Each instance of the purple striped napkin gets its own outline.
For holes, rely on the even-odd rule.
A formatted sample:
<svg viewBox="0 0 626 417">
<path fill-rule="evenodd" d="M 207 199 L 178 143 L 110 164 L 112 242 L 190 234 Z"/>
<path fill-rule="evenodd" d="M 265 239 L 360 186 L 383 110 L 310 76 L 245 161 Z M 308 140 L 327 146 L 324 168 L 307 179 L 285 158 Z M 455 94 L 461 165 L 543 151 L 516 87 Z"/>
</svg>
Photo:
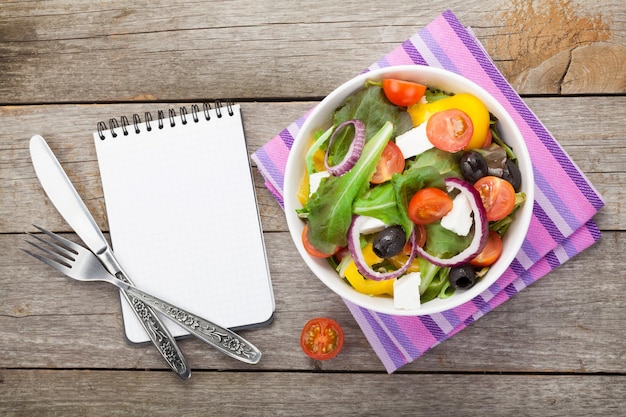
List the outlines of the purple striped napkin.
<svg viewBox="0 0 626 417">
<path fill-rule="evenodd" d="M 446 11 L 425 27 L 368 69 L 410 64 L 440 67 L 459 74 L 477 83 L 493 95 L 509 112 L 519 127 L 527 143 L 533 164 L 535 179 L 535 199 L 529 232 L 518 255 L 504 274 L 487 290 L 472 300 L 452 310 L 427 316 L 407 317 L 376 313 L 347 302 L 346 303 L 373 348 L 389 373 L 416 359 L 429 349 L 458 332 L 549 272 L 596 242 L 602 236 L 592 217 L 604 204 L 602 197 L 504 78 L 470 30 L 464 28 L 451 11 Z M 306 116 L 304 115 L 281 132 L 251 156 L 266 180 L 266 185 L 282 206 L 282 192 L 284 172 L 290 147 Z"/>
</svg>

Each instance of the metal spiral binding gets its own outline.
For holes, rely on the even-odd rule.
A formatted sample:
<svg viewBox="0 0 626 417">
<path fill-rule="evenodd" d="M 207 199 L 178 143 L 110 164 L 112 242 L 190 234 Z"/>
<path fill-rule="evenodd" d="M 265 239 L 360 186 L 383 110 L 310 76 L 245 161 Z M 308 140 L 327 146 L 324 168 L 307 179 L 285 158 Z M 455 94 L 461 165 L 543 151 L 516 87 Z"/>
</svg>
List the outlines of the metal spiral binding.
<svg viewBox="0 0 626 417">
<path fill-rule="evenodd" d="M 128 136 L 131 124 L 127 116 L 121 116 L 119 121 L 115 118 L 110 118 L 108 126 L 105 122 L 101 121 L 97 123 L 97 132 L 100 139 L 102 140 L 106 139 L 104 132 L 108 130 L 114 139 L 120 135 Z M 200 115 L 203 114 L 205 120 L 210 122 L 211 118 L 210 112 L 213 108 L 209 102 L 203 102 L 202 109 L 196 104 L 191 105 L 191 119 L 195 123 L 200 122 Z M 177 114 L 175 109 L 169 107 L 168 112 L 167 119 L 163 110 L 158 110 L 157 115 L 157 125 L 158 129 L 163 129 L 167 120 L 170 127 L 175 127 L 176 123 L 175 119 Z M 224 107 L 229 117 L 234 115 L 232 100 L 216 100 L 214 103 L 215 116 L 221 119 L 224 115 L 223 111 Z M 142 122 L 139 114 L 133 114 L 132 119 L 132 126 L 135 134 L 141 133 L 140 126 Z M 153 117 L 151 112 L 145 112 L 144 119 L 146 131 L 150 132 L 154 128 L 152 127 Z M 182 106 L 178 109 L 182 125 L 187 124 L 189 112 L 186 106 Z"/>
</svg>

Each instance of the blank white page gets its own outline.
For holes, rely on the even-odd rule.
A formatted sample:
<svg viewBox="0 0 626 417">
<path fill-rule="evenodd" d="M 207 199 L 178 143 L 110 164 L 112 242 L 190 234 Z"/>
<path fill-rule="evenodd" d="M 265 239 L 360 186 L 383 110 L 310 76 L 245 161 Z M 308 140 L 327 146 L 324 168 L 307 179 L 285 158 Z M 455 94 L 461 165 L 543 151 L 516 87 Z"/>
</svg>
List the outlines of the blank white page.
<svg viewBox="0 0 626 417">
<path fill-rule="evenodd" d="M 113 137 L 110 130 L 103 132 L 104 139 L 95 131 L 94 138 L 100 170 L 113 251 L 124 270 L 137 287 L 184 309 L 229 328 L 239 328 L 262 324 L 270 320 L 274 311 L 274 299 L 239 105 L 232 105 L 232 116 L 225 108 L 210 110 L 208 122 L 203 111 L 197 112 L 198 122 L 188 113 L 184 125 L 180 115 L 174 117 L 175 127 L 171 126 L 166 112 L 161 129 L 157 119 L 150 122 L 151 132 L 145 122 L 138 124 L 138 135 L 132 122 L 124 135 L 121 127 L 113 129 L 118 137 Z M 149 338 L 123 297 L 122 306 L 126 335 L 132 343 L 148 342 Z M 175 337 L 188 333 L 169 320 L 164 320 Z"/>
</svg>

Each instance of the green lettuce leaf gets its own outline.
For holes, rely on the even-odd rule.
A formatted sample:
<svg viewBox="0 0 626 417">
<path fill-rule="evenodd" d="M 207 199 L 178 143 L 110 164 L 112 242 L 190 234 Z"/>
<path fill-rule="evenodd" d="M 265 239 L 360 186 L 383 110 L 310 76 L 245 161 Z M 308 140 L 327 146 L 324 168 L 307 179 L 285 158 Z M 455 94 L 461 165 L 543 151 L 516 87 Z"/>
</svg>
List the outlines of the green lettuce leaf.
<svg viewBox="0 0 626 417">
<path fill-rule="evenodd" d="M 440 258 L 450 258 L 467 248 L 473 239 L 474 233 L 473 228 L 467 236 L 459 236 L 456 233 L 442 227 L 440 221 L 425 225 L 426 230 L 426 234 L 428 237 L 424 249 L 429 253 Z"/>
<path fill-rule="evenodd" d="M 427 167 L 434 168 L 444 179 L 452 177 L 457 178 L 463 178 L 460 169 L 458 161 L 460 157 L 460 153 L 451 154 L 451 153 L 436 148 L 432 148 L 416 156 L 414 160 L 407 162 L 407 169 L 422 169 Z"/>
<path fill-rule="evenodd" d="M 382 221 L 388 225 L 402 224 L 402 217 L 397 202 L 396 193 L 391 182 L 386 182 L 370 189 L 358 198 L 356 200 L 353 205 L 353 213 L 359 215 L 374 217 Z"/>
<path fill-rule="evenodd" d="M 394 105 L 387 100 L 382 89 L 377 86 L 370 86 L 360 90 L 349 97 L 343 105 L 337 109 L 334 115 L 334 126 L 338 126 L 344 122 L 355 119 L 361 120 L 366 126 L 365 143 L 383 127 L 386 122 L 391 122 L 393 126 L 392 138 L 412 129 L 412 122 L 409 114 L 404 109 Z M 333 165 L 335 160 L 339 161 L 343 159 L 354 136 L 354 129 L 345 129 L 336 135 L 329 153 L 329 162 Z"/>
<path fill-rule="evenodd" d="M 392 122 L 387 122 L 366 144 L 359 159 L 352 169 L 342 176 L 338 177 L 331 176 L 322 180 L 317 191 L 313 194 L 302 211 L 309 223 L 308 232 L 309 242 L 320 251 L 331 254 L 337 246 L 344 247 L 347 243 L 347 232 L 352 220 L 352 207 L 354 200 L 368 189 L 370 180 L 376 169 L 377 164 L 383 151 L 393 132 L 393 126 Z"/>
</svg>

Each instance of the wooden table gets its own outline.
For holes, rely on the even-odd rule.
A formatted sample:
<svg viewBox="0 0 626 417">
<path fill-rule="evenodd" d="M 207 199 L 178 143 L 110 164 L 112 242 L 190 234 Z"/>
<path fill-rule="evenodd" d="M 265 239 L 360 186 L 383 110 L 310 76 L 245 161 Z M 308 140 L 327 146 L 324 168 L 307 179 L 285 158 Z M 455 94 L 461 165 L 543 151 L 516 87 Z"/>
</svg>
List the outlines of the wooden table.
<svg viewBox="0 0 626 417">
<path fill-rule="evenodd" d="M 0 8 L 0 416 L 256 415 L 526 415 L 530 416 L 623 415 L 626 411 L 626 221 L 623 186 L 626 182 L 626 7 L 620 1 L 546 0 L 529 2 L 515 0 L 475 1 L 304 1 L 282 2 L 240 0 L 203 2 L 73 1 L 1 2 Z M 336 87 L 381 57 L 449 7 L 465 25 L 471 25 L 499 68 L 608 201 L 595 218 L 604 234 L 601 241 L 449 340 L 389 376 L 343 303 L 310 274 L 288 235 L 284 215 L 254 171 L 276 301 L 276 317 L 269 327 L 241 332 L 265 352 L 259 365 L 243 365 L 190 338 L 179 342 L 194 371 L 189 382 L 179 381 L 151 346 L 132 346 L 124 340 L 118 292 L 106 284 L 81 284 L 68 279 L 21 253 L 23 233 L 34 223 L 75 236 L 44 195 L 29 160 L 28 139 L 37 132 L 45 136 L 103 230 L 108 227 L 91 133 L 100 120 L 219 98 L 232 98 L 242 105 L 250 154 Z M 340 356 L 327 362 L 311 361 L 301 351 L 297 340 L 303 323 L 315 316 L 332 316 L 344 326 L 347 342 Z"/>
</svg>

